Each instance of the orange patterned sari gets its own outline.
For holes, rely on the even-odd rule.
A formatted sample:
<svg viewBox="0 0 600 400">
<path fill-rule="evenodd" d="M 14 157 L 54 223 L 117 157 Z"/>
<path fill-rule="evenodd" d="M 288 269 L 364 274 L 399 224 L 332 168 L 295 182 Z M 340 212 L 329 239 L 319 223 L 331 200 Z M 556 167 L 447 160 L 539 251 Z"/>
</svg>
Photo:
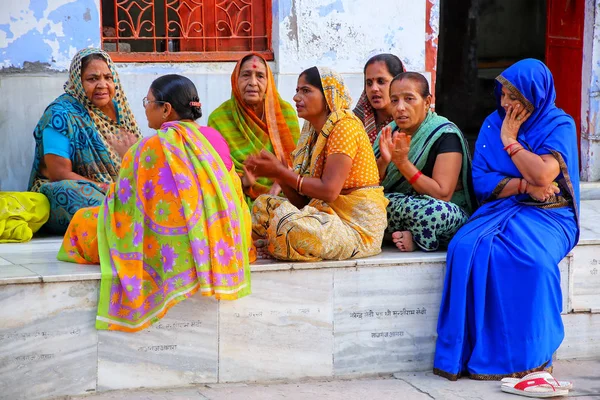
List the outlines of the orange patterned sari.
<svg viewBox="0 0 600 400">
<path fill-rule="evenodd" d="M 132 147 L 123 159 L 118 183 L 111 185 L 103 206 L 83 209 L 76 213 L 65 236 L 58 259 L 79 263 L 101 263 L 102 276 L 96 328 L 134 332 L 144 329 L 164 316 L 170 307 L 199 291 L 204 295 L 229 300 L 237 299 L 250 293 L 250 275 L 249 264 L 255 257 L 251 237 L 249 210 L 242 197 L 241 182 L 233 168 L 229 172 L 219 155 L 204 135 L 196 124 L 180 121 L 164 123 L 157 135 L 145 139 Z"/>
</svg>

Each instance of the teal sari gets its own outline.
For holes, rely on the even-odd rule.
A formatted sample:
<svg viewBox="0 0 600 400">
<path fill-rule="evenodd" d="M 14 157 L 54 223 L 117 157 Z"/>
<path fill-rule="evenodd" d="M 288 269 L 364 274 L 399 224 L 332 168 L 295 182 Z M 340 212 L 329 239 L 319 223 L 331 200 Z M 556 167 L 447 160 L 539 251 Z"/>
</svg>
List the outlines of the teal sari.
<svg viewBox="0 0 600 400">
<path fill-rule="evenodd" d="M 455 191 L 450 201 L 446 202 L 427 195 L 419 195 L 408 181 L 400 172 L 393 162 L 388 165 L 382 184 L 386 196 L 390 202 L 387 207 L 388 217 L 388 233 L 409 231 L 412 235 L 413 240 L 419 248 L 425 251 L 434 251 L 447 246 L 452 237 L 467 220 L 475 205 L 470 174 L 471 168 L 471 160 L 466 140 L 457 126 L 447 119 L 430 111 L 416 132 L 412 135 L 408 157 L 411 162 L 420 170 L 424 168 L 435 143 L 443 134 L 454 134 L 459 138 L 462 150 L 462 165 L 458 183 Z M 374 143 L 374 152 L 376 157 L 380 157 L 380 132 Z M 397 123 L 393 122 L 388 125 L 394 131 L 398 130 Z"/>
<path fill-rule="evenodd" d="M 64 234 L 73 216 L 79 209 L 100 205 L 104 198 L 107 185 L 115 181 L 119 174 L 121 158 L 108 144 L 111 137 L 119 137 L 121 130 L 128 130 L 139 138 L 141 135 L 122 89 L 115 67 L 108 54 L 101 50 L 89 48 L 77 53 L 70 66 L 69 80 L 64 85 L 65 93 L 58 97 L 46 108 L 33 133 L 36 145 L 33 165 L 27 190 L 44 194 L 50 202 L 50 218 L 43 228 L 49 232 L 57 234 Z M 118 118 L 114 122 L 87 99 L 81 80 L 81 69 L 82 61 L 87 55 L 100 54 L 107 62 L 115 83 L 115 94 L 113 101 Z M 68 180 L 52 181 L 48 179 L 44 157 L 43 135 L 47 127 L 68 138 L 70 151 L 69 158 L 72 165 L 72 171 L 88 180 Z"/>
<path fill-rule="evenodd" d="M 438 115 L 434 111 L 429 111 L 425 119 L 411 139 L 408 158 L 420 171 L 425 165 L 432 147 L 442 134 L 449 133 L 457 135 L 460 139 L 463 151 L 461 174 L 457 188 L 450 202 L 459 206 L 470 214 L 474 207 L 472 186 L 470 176 L 470 170 L 471 158 L 468 149 L 468 145 L 462 133 L 457 126 L 446 118 Z M 387 168 L 386 175 L 381 183 L 386 193 L 416 194 L 408 181 L 400 172 L 394 163 L 390 163 Z M 380 131 L 373 145 L 374 153 L 378 159 L 381 155 L 379 145 L 381 135 Z M 394 120 L 389 125 L 394 132 L 398 128 Z"/>
</svg>

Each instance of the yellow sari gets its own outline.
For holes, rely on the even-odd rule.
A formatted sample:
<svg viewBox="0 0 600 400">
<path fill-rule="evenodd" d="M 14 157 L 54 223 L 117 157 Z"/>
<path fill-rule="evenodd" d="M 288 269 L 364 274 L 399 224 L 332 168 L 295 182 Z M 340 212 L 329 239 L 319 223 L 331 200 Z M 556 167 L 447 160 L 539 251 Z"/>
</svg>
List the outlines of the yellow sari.
<svg viewBox="0 0 600 400">
<path fill-rule="evenodd" d="M 25 242 L 31 240 L 33 234 L 39 230 L 49 218 L 50 210 L 50 205 L 48 199 L 43 194 L 26 192 L 0 192 L 0 243 L 21 242 Z"/>
</svg>

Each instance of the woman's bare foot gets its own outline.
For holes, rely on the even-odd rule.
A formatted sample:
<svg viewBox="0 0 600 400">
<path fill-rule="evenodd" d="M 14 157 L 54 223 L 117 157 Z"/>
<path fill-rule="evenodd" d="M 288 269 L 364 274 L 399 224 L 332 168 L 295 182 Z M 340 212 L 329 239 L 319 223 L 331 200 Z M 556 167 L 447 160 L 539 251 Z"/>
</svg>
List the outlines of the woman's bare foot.
<svg viewBox="0 0 600 400">
<path fill-rule="evenodd" d="M 392 233 L 392 239 L 394 243 L 400 251 L 405 252 L 411 252 L 415 250 L 415 245 L 412 238 L 412 234 L 408 231 L 397 231 Z"/>
<path fill-rule="evenodd" d="M 271 256 L 267 249 L 267 240 L 263 239 L 259 239 L 254 241 L 254 244 L 256 248 L 257 254 L 257 258 L 260 259 L 271 259 L 275 258 Z"/>
</svg>

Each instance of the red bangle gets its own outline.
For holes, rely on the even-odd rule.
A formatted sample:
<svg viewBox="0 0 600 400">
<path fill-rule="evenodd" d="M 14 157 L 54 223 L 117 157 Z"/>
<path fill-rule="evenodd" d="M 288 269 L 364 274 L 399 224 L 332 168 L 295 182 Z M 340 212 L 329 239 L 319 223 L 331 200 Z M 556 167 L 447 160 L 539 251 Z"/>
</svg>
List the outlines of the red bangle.
<svg viewBox="0 0 600 400">
<path fill-rule="evenodd" d="M 411 185 L 415 183 L 419 178 L 422 174 L 423 173 L 419 170 L 418 170 L 409 181 L 408 183 Z"/>
<path fill-rule="evenodd" d="M 297 192 L 302 195 L 303 195 L 302 191 L 302 187 L 304 179 L 304 177 L 301 177 L 299 184 L 299 187 Z"/>
<path fill-rule="evenodd" d="M 518 148 L 509 154 L 509 155 L 511 158 L 519 152 L 520 151 L 525 149 L 522 147 L 520 147 Z"/>
<path fill-rule="evenodd" d="M 523 193 L 521 189 L 521 186 L 523 182 L 523 179 L 521 178 L 519 178 L 518 189 L 518 194 L 522 194 Z"/>
<path fill-rule="evenodd" d="M 296 180 L 296 191 L 299 192 L 299 184 L 301 179 L 301 175 L 299 173 Z"/>
<path fill-rule="evenodd" d="M 505 151 L 508 151 L 515 145 L 521 144 L 519 142 L 515 142 L 510 144 L 505 147 L 504 148 Z"/>
</svg>

